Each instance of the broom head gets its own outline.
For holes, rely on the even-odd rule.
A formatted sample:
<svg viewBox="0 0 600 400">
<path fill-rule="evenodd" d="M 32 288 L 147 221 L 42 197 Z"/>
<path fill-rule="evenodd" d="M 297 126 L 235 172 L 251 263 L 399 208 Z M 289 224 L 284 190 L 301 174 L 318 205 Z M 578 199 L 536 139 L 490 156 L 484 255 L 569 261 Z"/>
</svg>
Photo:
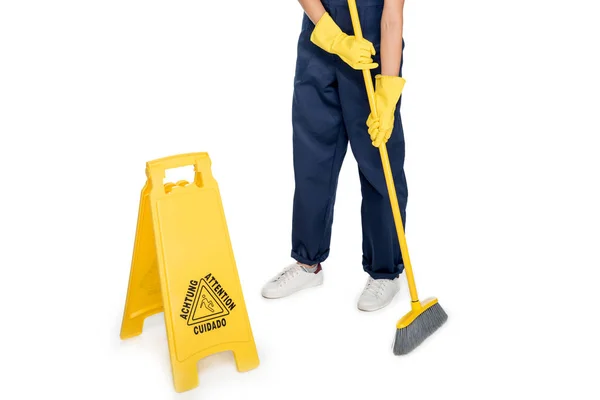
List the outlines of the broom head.
<svg viewBox="0 0 600 400">
<path fill-rule="evenodd" d="M 393 346 L 393 351 L 395 355 L 403 355 L 408 353 L 417 347 L 428 337 L 447 321 L 448 317 L 436 298 L 430 298 L 420 302 L 413 303 L 412 310 L 398 321 L 396 334 Z"/>
</svg>

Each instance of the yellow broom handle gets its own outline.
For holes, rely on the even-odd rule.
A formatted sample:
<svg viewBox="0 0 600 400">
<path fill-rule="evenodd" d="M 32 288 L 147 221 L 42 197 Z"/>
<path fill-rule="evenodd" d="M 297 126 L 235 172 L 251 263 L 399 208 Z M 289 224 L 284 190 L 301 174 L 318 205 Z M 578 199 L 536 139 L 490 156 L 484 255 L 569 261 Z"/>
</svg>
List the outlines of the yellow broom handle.
<svg viewBox="0 0 600 400">
<path fill-rule="evenodd" d="M 419 301 L 406 241 L 397 197 L 386 145 L 383 143 L 379 148 L 381 159 L 389 196 L 402 256 L 412 302 L 416 303 Z M 374 89 L 370 70 L 362 70 L 371 111 L 376 116 L 376 106 Z M 363 38 L 356 4 L 356 0 L 348 0 L 349 7 L 354 33 L 357 38 Z"/>
</svg>

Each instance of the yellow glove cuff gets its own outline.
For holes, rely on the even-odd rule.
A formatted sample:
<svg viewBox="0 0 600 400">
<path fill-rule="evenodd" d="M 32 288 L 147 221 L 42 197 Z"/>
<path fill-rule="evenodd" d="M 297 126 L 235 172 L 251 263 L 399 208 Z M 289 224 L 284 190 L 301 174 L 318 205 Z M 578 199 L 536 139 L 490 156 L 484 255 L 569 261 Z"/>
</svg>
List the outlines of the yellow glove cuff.
<svg viewBox="0 0 600 400">
<path fill-rule="evenodd" d="M 346 36 L 339 27 L 326 11 L 315 26 L 310 38 L 311 42 L 329 53 L 333 53 L 332 47 L 337 40 L 341 35 Z"/>
<path fill-rule="evenodd" d="M 397 102 L 398 102 L 406 82 L 404 78 L 397 76 L 388 76 L 379 74 L 375 76 L 376 82 L 376 86 L 375 91 L 379 100 L 383 102 L 384 106 L 387 110 L 395 109 Z"/>
</svg>

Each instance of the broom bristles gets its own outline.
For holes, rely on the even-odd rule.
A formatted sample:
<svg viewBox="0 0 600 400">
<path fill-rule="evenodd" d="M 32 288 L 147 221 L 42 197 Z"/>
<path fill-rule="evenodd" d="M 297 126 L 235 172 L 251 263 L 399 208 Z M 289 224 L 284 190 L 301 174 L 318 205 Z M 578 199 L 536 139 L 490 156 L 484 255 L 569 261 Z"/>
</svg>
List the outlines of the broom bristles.
<svg viewBox="0 0 600 400">
<path fill-rule="evenodd" d="M 431 335 L 448 320 L 448 316 L 438 302 L 425 311 L 406 327 L 401 329 L 397 329 L 393 347 L 393 351 L 395 355 L 404 355 L 410 352 L 420 345 L 425 339 Z"/>
</svg>

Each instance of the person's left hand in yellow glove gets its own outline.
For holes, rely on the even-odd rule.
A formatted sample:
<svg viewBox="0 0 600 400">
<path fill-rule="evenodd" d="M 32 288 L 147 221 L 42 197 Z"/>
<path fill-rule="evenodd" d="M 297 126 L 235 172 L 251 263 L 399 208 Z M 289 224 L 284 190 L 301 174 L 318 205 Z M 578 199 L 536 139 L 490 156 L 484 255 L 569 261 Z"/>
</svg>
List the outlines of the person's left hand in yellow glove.
<svg viewBox="0 0 600 400">
<path fill-rule="evenodd" d="M 402 39 L 403 27 L 403 14 L 404 0 L 386 0 L 381 20 L 381 30 L 380 55 L 381 71 L 375 78 L 375 95 L 376 115 L 369 115 L 367 122 L 368 130 L 373 146 L 378 147 L 387 142 L 392 134 L 397 106 L 404 87 L 405 81 L 401 76 L 402 56 L 404 44 Z"/>
<path fill-rule="evenodd" d="M 375 94 L 376 116 L 371 113 L 367 120 L 368 131 L 372 141 L 373 146 L 378 147 L 387 142 L 391 136 L 394 124 L 396 108 L 405 84 L 405 79 L 398 76 L 387 76 L 379 74 L 375 79 Z"/>
</svg>

